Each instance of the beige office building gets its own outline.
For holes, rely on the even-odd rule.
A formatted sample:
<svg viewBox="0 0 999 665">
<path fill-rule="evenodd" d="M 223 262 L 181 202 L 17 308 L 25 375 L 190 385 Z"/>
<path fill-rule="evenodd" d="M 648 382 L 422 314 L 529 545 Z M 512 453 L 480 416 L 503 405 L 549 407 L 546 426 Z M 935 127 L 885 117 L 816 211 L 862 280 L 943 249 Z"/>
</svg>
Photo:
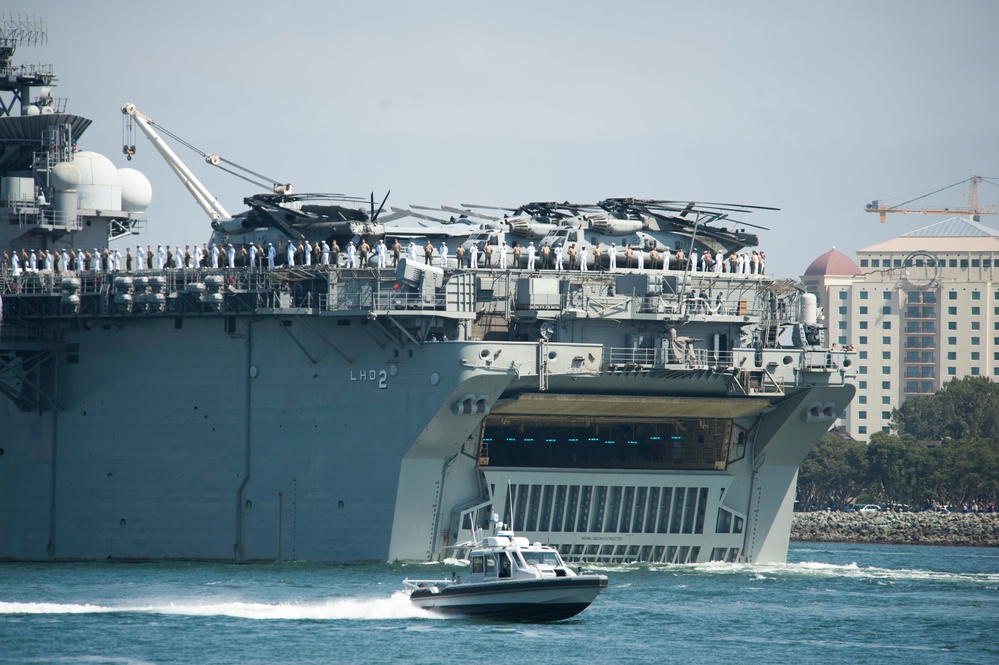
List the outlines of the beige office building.
<svg viewBox="0 0 999 665">
<path fill-rule="evenodd" d="M 866 441 L 873 432 L 890 431 L 891 411 L 912 396 L 933 393 L 951 379 L 968 375 L 999 378 L 999 232 L 967 218 L 953 217 L 904 234 L 896 238 L 858 250 L 856 261 L 834 249 L 813 260 L 802 279 L 807 291 L 816 294 L 825 317 L 827 342 L 857 350 L 858 393 L 836 424 L 858 440 Z"/>
</svg>

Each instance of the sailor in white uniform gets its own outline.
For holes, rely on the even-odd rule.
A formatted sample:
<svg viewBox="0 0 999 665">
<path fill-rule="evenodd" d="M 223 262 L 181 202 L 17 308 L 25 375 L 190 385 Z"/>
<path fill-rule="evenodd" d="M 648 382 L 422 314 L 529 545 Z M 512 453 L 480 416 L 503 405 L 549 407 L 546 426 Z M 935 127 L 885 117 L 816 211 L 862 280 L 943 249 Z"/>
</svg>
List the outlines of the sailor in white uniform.
<svg viewBox="0 0 999 665">
<path fill-rule="evenodd" d="M 585 273 L 588 269 L 588 253 L 585 245 L 581 247 L 579 252 L 580 264 L 580 271 Z"/>
<path fill-rule="evenodd" d="M 325 266 L 329 265 L 330 253 L 330 248 L 327 242 L 323 239 L 321 246 L 321 264 Z"/>
<path fill-rule="evenodd" d="M 528 247 L 527 254 L 527 270 L 534 270 L 535 266 L 536 250 L 533 242 L 530 242 Z"/>
<path fill-rule="evenodd" d="M 35 253 L 35 250 L 32 250 L 29 257 L 28 267 L 30 272 L 36 272 L 38 268 L 38 258 Z"/>
<path fill-rule="evenodd" d="M 227 249 L 227 263 L 228 267 L 235 267 L 235 247 L 230 243 Z"/>
<path fill-rule="evenodd" d="M 273 244 L 274 243 L 268 243 L 267 260 L 268 258 L 268 270 L 275 270 L 275 264 L 277 251 Z"/>
<path fill-rule="evenodd" d="M 722 272 L 724 261 L 724 257 L 720 249 L 716 251 L 714 264 L 713 268 L 715 273 L 717 274 Z"/>
<path fill-rule="evenodd" d="M 117 272 L 121 270 L 122 254 L 121 256 L 120 249 L 116 248 L 113 255 L 113 262 L 114 270 Z"/>
<path fill-rule="evenodd" d="M 17 277 L 21 275 L 20 259 L 18 255 L 15 250 L 12 256 L 12 264 L 13 276 Z"/>
<path fill-rule="evenodd" d="M 635 252 L 637 259 L 637 267 L 640 271 L 644 269 L 644 261 L 645 255 L 644 250 L 640 249 Z"/>
<path fill-rule="evenodd" d="M 69 254 L 66 248 L 63 248 L 61 256 L 61 271 L 65 272 L 69 271 L 70 259 Z"/>
<path fill-rule="evenodd" d="M 448 253 L 448 249 L 444 241 L 442 241 L 439 251 L 440 263 L 440 268 L 447 270 Z"/>
<path fill-rule="evenodd" d="M 347 249 L 347 268 L 352 269 L 356 268 L 356 249 L 353 241 L 349 241 Z"/>
<path fill-rule="evenodd" d="M 166 253 L 162 245 L 163 244 L 158 244 L 156 253 L 157 259 L 157 268 L 161 271 L 164 267 L 166 259 Z"/>
<path fill-rule="evenodd" d="M 311 266 L 312 250 L 312 246 L 307 239 L 304 244 L 304 266 Z"/>
<path fill-rule="evenodd" d="M 616 265 L 617 251 L 616 244 L 613 242 L 608 252 L 609 268 L 610 271 L 616 270 Z"/>
<path fill-rule="evenodd" d="M 211 265 L 213 269 L 217 269 L 219 266 L 219 258 L 220 252 L 218 247 L 216 243 L 213 243 L 210 253 L 211 261 Z"/>
<path fill-rule="evenodd" d="M 563 248 L 561 244 L 554 247 L 555 263 L 555 270 L 561 272 L 563 269 Z"/>
<path fill-rule="evenodd" d="M 499 251 L 500 255 L 500 270 L 507 270 L 507 247 L 504 239 L 500 245 Z"/>
<path fill-rule="evenodd" d="M 478 242 L 472 242 L 470 250 L 470 262 L 469 264 L 470 268 L 475 269 L 479 268 L 478 261 Z"/>
<path fill-rule="evenodd" d="M 145 261 L 145 254 L 142 250 L 140 245 L 136 245 L 136 251 L 135 258 L 133 262 L 133 268 L 136 272 L 144 270 L 146 268 Z"/>
<path fill-rule="evenodd" d="M 664 251 L 662 256 L 663 260 L 663 268 L 664 272 L 670 270 L 671 256 L 671 252 L 667 247 Z"/>
<path fill-rule="evenodd" d="M 192 255 L 193 267 L 198 270 L 200 267 L 202 255 L 200 246 L 197 244 L 195 244 L 192 250 Z"/>
<path fill-rule="evenodd" d="M 414 241 L 411 240 L 407 248 L 407 257 L 409 261 L 414 262 L 417 260 L 416 251 L 417 249 Z"/>
<path fill-rule="evenodd" d="M 83 272 L 85 269 L 85 252 L 81 249 L 76 255 L 76 267 L 78 272 Z"/>
<path fill-rule="evenodd" d="M 174 254 L 174 267 L 177 269 L 181 269 L 183 262 L 183 255 L 178 244 L 177 246 L 176 244 Z"/>
<path fill-rule="evenodd" d="M 697 251 L 692 249 L 690 254 L 689 261 L 690 271 L 692 272 L 698 270 L 697 260 L 698 256 Z"/>
<path fill-rule="evenodd" d="M 386 262 L 387 248 L 385 244 L 384 239 L 379 239 L 378 243 L 376 247 L 377 259 L 377 267 L 380 269 L 384 269 L 386 266 Z"/>
<path fill-rule="evenodd" d="M 294 267 L 295 263 L 295 247 L 293 242 L 290 239 L 287 244 L 286 253 L 286 258 L 288 267 Z"/>
<path fill-rule="evenodd" d="M 257 261 L 258 251 L 257 247 L 255 243 L 251 242 L 249 248 L 249 266 L 251 270 L 255 268 Z"/>
</svg>

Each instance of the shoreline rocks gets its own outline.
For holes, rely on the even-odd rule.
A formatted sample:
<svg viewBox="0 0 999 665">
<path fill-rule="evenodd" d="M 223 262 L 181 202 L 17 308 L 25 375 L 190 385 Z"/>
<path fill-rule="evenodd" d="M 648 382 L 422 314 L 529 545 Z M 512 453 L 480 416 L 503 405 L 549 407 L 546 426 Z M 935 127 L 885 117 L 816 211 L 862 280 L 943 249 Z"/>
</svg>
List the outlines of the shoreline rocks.
<svg viewBox="0 0 999 665">
<path fill-rule="evenodd" d="M 818 511 L 814 512 L 795 513 L 792 522 L 790 540 L 797 542 L 832 542 L 851 543 L 999 547 L 999 513 L 955 513 L 944 515 L 931 512 L 881 512 L 869 514 Z"/>
</svg>

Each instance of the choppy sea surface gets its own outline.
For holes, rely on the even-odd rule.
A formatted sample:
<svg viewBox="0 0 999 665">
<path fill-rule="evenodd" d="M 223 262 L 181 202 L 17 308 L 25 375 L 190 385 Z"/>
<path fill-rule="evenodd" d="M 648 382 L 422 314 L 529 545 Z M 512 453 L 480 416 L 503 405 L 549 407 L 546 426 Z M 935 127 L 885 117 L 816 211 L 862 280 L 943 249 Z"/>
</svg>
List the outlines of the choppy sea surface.
<svg viewBox="0 0 999 665">
<path fill-rule="evenodd" d="M 439 616 L 413 608 L 401 590 L 403 577 L 435 578 L 462 569 L 456 564 L 325 566 L 301 563 L 250 565 L 190 563 L 130 564 L 114 563 L 0 564 L 0 663 L 72 663 L 129 665 L 171 663 L 451 663 L 456 662 L 551 663 L 850 663 L 999 663 L 999 549 L 792 543 L 786 564 L 620 565 L 587 568 L 609 575 L 609 586 L 587 611 L 570 620 L 551 624 L 507 624 Z"/>
</svg>

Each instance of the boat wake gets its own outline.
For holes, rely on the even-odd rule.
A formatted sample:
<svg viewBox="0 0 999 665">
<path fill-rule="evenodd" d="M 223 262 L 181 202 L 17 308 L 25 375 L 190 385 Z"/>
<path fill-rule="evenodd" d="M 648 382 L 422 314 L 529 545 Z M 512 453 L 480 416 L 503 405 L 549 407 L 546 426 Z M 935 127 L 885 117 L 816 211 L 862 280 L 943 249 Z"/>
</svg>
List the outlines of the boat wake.
<svg viewBox="0 0 999 665">
<path fill-rule="evenodd" d="M 120 614 L 125 613 L 209 617 L 228 617 L 264 620 L 386 620 L 419 618 L 436 619 L 440 616 L 414 606 L 406 594 L 400 591 L 387 598 L 364 599 L 354 598 L 345 598 L 321 601 L 279 603 L 227 602 L 199 602 L 195 600 L 156 602 L 148 604 L 121 605 L 25 602 L 0 602 L 0 615 Z"/>
<path fill-rule="evenodd" d="M 695 574 L 752 576 L 757 579 L 771 579 L 791 577 L 802 578 L 854 579 L 874 582 L 889 583 L 905 581 L 922 581 L 952 583 L 956 582 L 978 584 L 988 587 L 999 587 L 999 573 L 966 573 L 911 569 L 894 569 L 870 566 L 862 567 L 855 563 L 845 564 L 833 564 L 813 562 L 758 564 L 746 564 L 713 562 L 692 564 L 640 564 L 600 566 L 596 565 L 586 565 L 587 570 L 618 573 L 626 573 L 631 570 L 671 572 L 677 574 Z"/>
</svg>

